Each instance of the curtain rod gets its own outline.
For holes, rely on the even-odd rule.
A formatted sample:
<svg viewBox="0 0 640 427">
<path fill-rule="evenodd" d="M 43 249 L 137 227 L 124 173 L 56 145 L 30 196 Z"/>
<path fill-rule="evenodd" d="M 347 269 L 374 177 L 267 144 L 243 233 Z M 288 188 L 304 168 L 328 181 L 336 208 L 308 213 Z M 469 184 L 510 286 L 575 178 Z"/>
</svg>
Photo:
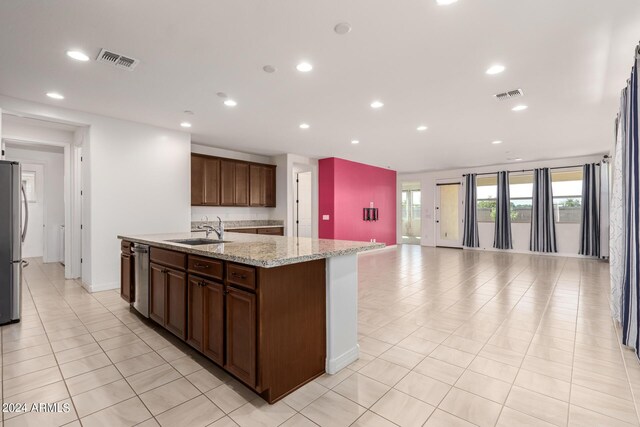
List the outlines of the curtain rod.
<svg viewBox="0 0 640 427">
<path fill-rule="evenodd" d="M 547 169 L 558 169 L 577 168 L 581 168 L 585 165 L 574 165 L 572 166 L 551 167 Z M 534 169 L 525 169 L 521 170 L 517 170 L 507 171 L 509 173 L 513 173 L 530 172 L 534 171 Z M 499 172 L 487 172 L 485 173 L 479 173 L 475 174 L 478 176 L 483 175 L 495 175 Z M 471 174 L 463 174 L 463 178 L 464 177 Z"/>
</svg>

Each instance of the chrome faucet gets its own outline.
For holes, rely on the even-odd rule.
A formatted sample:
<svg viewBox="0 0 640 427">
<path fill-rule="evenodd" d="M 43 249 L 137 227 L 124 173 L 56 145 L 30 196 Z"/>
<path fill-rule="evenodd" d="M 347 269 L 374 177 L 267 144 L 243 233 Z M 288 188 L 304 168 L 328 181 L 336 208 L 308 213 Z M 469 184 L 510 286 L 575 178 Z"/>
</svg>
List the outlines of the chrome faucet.
<svg viewBox="0 0 640 427">
<path fill-rule="evenodd" d="M 197 228 L 204 230 L 206 234 L 206 238 L 208 239 L 211 232 L 215 232 L 218 236 L 218 240 L 224 240 L 224 226 L 222 221 L 220 217 L 218 215 L 218 228 L 216 228 L 212 226 L 207 224 L 201 225 Z"/>
</svg>

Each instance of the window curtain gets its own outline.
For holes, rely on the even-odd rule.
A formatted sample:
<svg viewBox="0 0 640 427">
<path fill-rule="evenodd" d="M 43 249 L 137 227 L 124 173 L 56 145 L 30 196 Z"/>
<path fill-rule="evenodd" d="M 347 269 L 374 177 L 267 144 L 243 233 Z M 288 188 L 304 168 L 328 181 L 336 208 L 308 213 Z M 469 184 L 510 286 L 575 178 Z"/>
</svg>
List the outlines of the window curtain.
<svg viewBox="0 0 640 427">
<path fill-rule="evenodd" d="M 600 228 L 599 205 L 599 194 L 600 166 L 594 163 L 583 165 L 582 207 L 581 211 L 580 242 L 579 254 L 583 255 L 600 257 Z"/>
<path fill-rule="evenodd" d="M 530 250 L 536 252 L 554 253 L 557 252 L 554 213 L 551 173 L 549 168 L 537 168 L 533 172 L 532 211 L 530 237 Z"/>
<path fill-rule="evenodd" d="M 621 324 L 622 292 L 622 285 L 624 278 L 625 223 L 624 208 L 624 167 L 626 127 L 627 119 L 627 87 L 622 92 L 619 114 L 616 123 L 616 139 L 612 163 L 612 180 L 610 210 L 610 234 L 609 238 L 610 260 L 610 275 L 611 293 L 610 302 L 612 317 Z"/>
<path fill-rule="evenodd" d="M 509 173 L 506 171 L 502 171 L 497 174 L 498 181 L 497 190 L 496 216 L 495 221 L 494 242 L 493 247 L 499 249 L 512 249 L 512 242 L 510 208 L 509 181 Z"/>
<path fill-rule="evenodd" d="M 640 242 L 638 224 L 639 220 L 640 202 L 638 194 L 640 177 L 638 135 L 638 65 L 640 54 L 640 48 L 637 48 L 635 62 L 627 88 L 627 92 L 623 143 L 625 147 L 623 162 L 623 205 L 624 225 L 623 229 L 624 247 L 622 264 L 623 268 L 621 318 L 623 344 L 635 349 L 637 356 L 640 347 L 638 331 L 638 324 L 640 320 L 638 316 L 640 264 L 639 247 Z"/>
<path fill-rule="evenodd" d="M 476 174 L 467 174 L 465 178 L 465 200 L 464 223 L 463 240 L 462 245 L 466 247 L 479 247 L 479 238 L 477 216 L 477 193 Z"/>
</svg>

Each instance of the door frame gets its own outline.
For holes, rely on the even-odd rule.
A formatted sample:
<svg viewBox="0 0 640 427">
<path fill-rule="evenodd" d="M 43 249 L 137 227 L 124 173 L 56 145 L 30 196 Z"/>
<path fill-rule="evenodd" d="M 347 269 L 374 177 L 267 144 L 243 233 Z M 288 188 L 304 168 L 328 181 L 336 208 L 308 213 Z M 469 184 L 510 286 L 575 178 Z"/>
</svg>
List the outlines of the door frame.
<svg viewBox="0 0 640 427">
<path fill-rule="evenodd" d="M 462 234 L 464 229 L 463 226 L 464 219 L 462 213 L 464 212 L 463 208 L 464 194 L 464 185 L 462 180 L 458 179 L 444 179 L 442 180 L 436 180 L 434 196 L 434 208 L 435 216 L 434 221 L 435 233 L 435 237 L 434 241 L 435 247 L 446 248 L 462 249 Z M 440 238 L 440 192 L 439 187 L 444 186 L 449 186 L 451 185 L 458 185 L 459 187 L 458 197 L 459 237 L 457 244 L 439 244 Z"/>
</svg>

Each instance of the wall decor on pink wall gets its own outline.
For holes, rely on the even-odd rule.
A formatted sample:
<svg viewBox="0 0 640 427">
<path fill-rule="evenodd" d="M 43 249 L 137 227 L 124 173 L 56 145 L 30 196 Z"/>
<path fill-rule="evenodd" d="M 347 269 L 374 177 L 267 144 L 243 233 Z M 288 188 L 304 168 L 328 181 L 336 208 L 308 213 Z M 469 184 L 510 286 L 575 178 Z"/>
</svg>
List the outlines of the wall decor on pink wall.
<svg viewBox="0 0 640 427">
<path fill-rule="evenodd" d="M 319 238 L 344 240 L 367 241 L 375 240 L 390 245 L 396 245 L 396 197 L 397 189 L 396 185 L 397 175 L 396 171 L 337 158 L 319 159 Z M 377 220 L 367 220 L 362 215 L 365 208 L 377 208 Z"/>
</svg>

